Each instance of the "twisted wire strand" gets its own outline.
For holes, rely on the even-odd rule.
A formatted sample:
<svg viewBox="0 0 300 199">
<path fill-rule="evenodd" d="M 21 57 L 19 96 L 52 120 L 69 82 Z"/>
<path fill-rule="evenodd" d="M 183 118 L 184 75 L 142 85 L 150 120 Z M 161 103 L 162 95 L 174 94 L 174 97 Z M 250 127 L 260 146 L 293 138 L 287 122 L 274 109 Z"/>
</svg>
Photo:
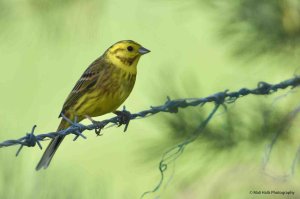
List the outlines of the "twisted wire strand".
<svg viewBox="0 0 300 199">
<path fill-rule="evenodd" d="M 167 101 L 163 104 L 159 106 L 152 106 L 148 109 L 132 114 L 124 108 L 123 112 L 128 115 L 128 121 L 126 122 L 122 121 L 122 116 L 117 116 L 88 125 L 81 124 L 76 121 L 71 121 L 63 115 L 61 116 L 72 125 L 68 128 L 57 132 L 51 132 L 35 135 L 34 132 L 36 128 L 36 125 L 33 126 L 31 133 L 26 133 L 26 135 L 18 139 L 13 139 L 4 141 L 0 143 L 0 148 L 12 146 L 17 145 L 21 145 L 16 155 L 18 155 L 23 147 L 23 146 L 32 147 L 38 145 L 41 150 L 42 148 L 40 142 L 45 140 L 48 138 L 53 138 L 59 135 L 65 135 L 75 134 L 74 142 L 79 136 L 85 139 L 87 138 L 81 133 L 87 130 L 95 130 L 98 135 L 103 128 L 104 128 L 109 124 L 117 125 L 119 126 L 123 124 L 125 125 L 124 131 L 126 131 L 130 120 L 148 117 L 162 112 L 167 113 L 177 113 L 181 109 L 189 107 L 203 106 L 207 103 L 214 103 L 218 105 L 223 105 L 234 102 L 238 99 L 245 96 L 250 95 L 268 95 L 278 91 L 279 89 L 294 88 L 300 85 L 300 76 L 294 76 L 294 77 L 278 83 L 274 84 L 267 83 L 262 81 L 258 83 L 256 88 L 250 89 L 246 88 L 242 88 L 237 91 L 231 92 L 227 90 L 213 94 L 207 97 L 199 98 L 187 98 L 171 100 L 168 96 Z"/>
</svg>

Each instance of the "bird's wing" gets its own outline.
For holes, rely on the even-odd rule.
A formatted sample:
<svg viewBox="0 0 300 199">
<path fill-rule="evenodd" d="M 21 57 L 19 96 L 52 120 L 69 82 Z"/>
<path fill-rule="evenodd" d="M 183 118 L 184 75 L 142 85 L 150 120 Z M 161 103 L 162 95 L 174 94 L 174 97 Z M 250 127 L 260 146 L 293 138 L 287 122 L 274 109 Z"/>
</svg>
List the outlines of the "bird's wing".
<svg viewBox="0 0 300 199">
<path fill-rule="evenodd" d="M 101 56 L 100 58 L 96 59 L 85 71 L 77 82 L 76 84 L 67 98 L 63 106 L 61 113 L 62 113 L 66 112 L 69 108 L 73 106 L 80 97 L 95 85 L 99 77 L 100 72 L 103 65 Z M 60 114 L 59 117 L 61 116 Z"/>
</svg>

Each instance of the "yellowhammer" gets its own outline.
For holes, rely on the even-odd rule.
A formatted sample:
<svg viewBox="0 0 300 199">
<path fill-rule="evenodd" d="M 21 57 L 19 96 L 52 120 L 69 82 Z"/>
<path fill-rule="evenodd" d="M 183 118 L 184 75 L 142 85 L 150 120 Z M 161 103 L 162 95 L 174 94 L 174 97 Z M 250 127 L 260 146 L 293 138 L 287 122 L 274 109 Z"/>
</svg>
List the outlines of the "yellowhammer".
<svg viewBox="0 0 300 199">
<path fill-rule="evenodd" d="M 98 116 L 114 111 L 124 102 L 131 92 L 135 83 L 137 71 L 137 64 L 141 56 L 142 55 L 151 52 L 134 41 L 128 40 L 120 41 L 113 45 L 101 56 L 92 63 L 85 71 L 76 84 L 66 100 L 63 106 L 61 113 L 63 114 L 72 121 L 77 117 L 78 122 L 86 118 Z M 38 164 L 35 170 L 48 167 L 57 149 L 63 140 L 65 136 L 58 136 L 51 141 Z M 64 119 L 62 119 L 57 131 L 68 128 L 71 125 Z"/>
</svg>

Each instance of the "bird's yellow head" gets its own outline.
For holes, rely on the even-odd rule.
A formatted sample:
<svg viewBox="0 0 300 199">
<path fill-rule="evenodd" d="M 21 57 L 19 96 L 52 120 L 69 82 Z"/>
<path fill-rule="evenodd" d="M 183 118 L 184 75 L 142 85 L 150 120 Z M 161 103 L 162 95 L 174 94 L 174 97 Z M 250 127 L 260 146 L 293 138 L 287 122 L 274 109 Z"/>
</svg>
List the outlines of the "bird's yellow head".
<svg viewBox="0 0 300 199">
<path fill-rule="evenodd" d="M 105 52 L 105 56 L 107 59 L 109 61 L 114 65 L 123 69 L 130 72 L 136 72 L 136 67 L 140 57 L 145 54 L 150 52 L 151 51 L 143 47 L 139 44 L 131 40 L 124 40 L 118 42 L 113 45 Z"/>
</svg>

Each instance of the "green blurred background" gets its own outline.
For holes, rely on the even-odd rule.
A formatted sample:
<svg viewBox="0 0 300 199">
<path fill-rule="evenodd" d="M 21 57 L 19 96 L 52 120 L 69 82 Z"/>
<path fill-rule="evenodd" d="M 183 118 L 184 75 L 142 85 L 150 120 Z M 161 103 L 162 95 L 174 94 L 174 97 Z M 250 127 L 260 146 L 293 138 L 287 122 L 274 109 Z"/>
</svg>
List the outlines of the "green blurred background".
<svg viewBox="0 0 300 199">
<path fill-rule="evenodd" d="M 0 106 L 0 140 L 22 137 L 36 123 L 38 133 L 54 131 L 59 122 L 57 116 L 66 97 L 86 67 L 112 44 L 123 39 L 135 40 L 153 52 L 140 59 L 136 86 L 125 104 L 128 110 L 134 112 L 164 103 L 166 96 L 173 98 L 202 97 L 226 89 L 234 90 L 244 87 L 255 87 L 258 81 L 278 82 L 299 73 L 300 4 L 298 0 L 231 0 L 227 1 L 215 0 L 209 2 L 198 0 L 129 0 L 125 1 L 109 0 L 64 0 L 0 0 L 0 87 L 1 91 Z M 49 169 L 38 172 L 34 169 L 42 153 L 38 148 L 24 148 L 19 157 L 14 157 L 17 147 L 1 148 L 0 153 L 0 199 L 41 199 L 124 198 L 128 199 L 139 198 L 142 193 L 153 188 L 159 180 L 158 163 L 164 151 L 187 137 L 203 119 L 212 106 L 203 108 L 190 108 L 171 115 L 163 114 L 141 120 L 132 121 L 127 132 L 123 133 L 121 128 L 107 128 L 102 137 L 96 137 L 93 132 L 87 132 L 87 140 L 80 139 L 73 144 L 72 136 L 68 137 L 57 153 Z M 174 176 L 168 171 L 166 177 L 172 177 L 172 181 L 157 193 L 145 197 L 152 198 L 158 195 L 162 198 L 202 198 L 213 199 L 258 198 L 262 196 L 248 194 L 252 190 L 296 191 L 290 198 L 300 198 L 299 164 L 296 165 L 295 175 L 287 179 L 279 176 L 288 174 L 299 143 L 299 118 L 286 119 L 288 113 L 298 106 L 299 93 L 297 89 L 292 92 L 282 91 L 267 97 L 251 96 L 243 98 L 228 107 L 228 111 L 220 110 L 201 137 L 188 147 L 176 163 Z M 262 165 L 265 149 L 277 132 L 280 136 L 274 147 L 268 164 L 264 173 Z M 263 198 L 289 198 L 279 195 L 263 195 Z M 48 142 L 43 142 L 44 149 Z"/>
</svg>

